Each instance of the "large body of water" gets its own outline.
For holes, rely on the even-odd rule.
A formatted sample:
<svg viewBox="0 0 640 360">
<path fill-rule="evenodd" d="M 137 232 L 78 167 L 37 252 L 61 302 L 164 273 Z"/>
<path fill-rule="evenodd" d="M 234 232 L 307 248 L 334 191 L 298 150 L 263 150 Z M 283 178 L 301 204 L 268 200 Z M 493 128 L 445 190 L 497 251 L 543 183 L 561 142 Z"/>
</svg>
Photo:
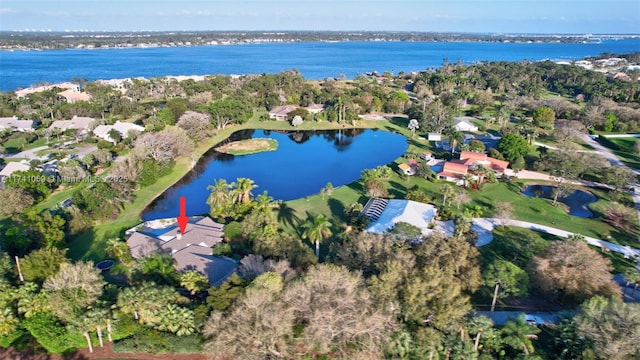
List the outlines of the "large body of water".
<svg viewBox="0 0 640 360">
<path fill-rule="evenodd" d="M 238 74 L 273 73 L 295 68 L 307 79 L 321 79 L 342 74 L 350 78 L 369 71 L 411 72 L 442 66 L 444 58 L 452 62 L 460 60 L 466 64 L 479 61 L 562 60 L 574 60 L 607 52 L 622 53 L 640 51 L 640 39 L 606 40 L 598 44 L 534 43 L 428 42 L 347 42 L 329 43 L 323 42 L 186 47 L 158 48 L 110 49 L 93 50 L 81 49 L 34 51 L 0 51 L 0 91 L 14 90 L 42 82 L 55 82 L 68 81 L 75 77 L 91 80 L 136 77 L 157 77 L 171 75 Z"/>
<path fill-rule="evenodd" d="M 302 132 L 281 133 L 261 130 L 248 130 L 235 133 L 231 136 L 232 140 L 269 137 L 277 140 L 279 145 L 276 151 L 240 156 L 222 154 L 212 149 L 200 159 L 194 169 L 153 203 L 142 215 L 145 220 L 177 216 L 179 211 L 179 197 L 185 196 L 188 216 L 210 212 L 206 201 L 210 193 L 206 186 L 213 184 L 215 179 L 225 179 L 229 182 L 233 182 L 239 177 L 251 178 L 259 187 L 253 191 L 255 196 L 266 190 L 270 196 L 280 200 L 291 200 L 318 193 L 329 181 L 336 187 L 353 182 L 360 177 L 362 170 L 372 168 L 390 163 L 404 153 L 407 147 L 407 139 L 403 136 L 389 131 L 361 130 Z"/>
</svg>

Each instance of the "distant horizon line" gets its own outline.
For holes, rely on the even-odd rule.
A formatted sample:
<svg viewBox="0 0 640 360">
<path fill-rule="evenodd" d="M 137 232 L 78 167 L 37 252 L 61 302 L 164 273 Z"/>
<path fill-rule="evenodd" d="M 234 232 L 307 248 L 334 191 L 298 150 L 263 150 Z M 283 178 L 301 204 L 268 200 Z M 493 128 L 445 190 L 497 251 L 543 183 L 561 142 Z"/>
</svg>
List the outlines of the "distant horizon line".
<svg viewBox="0 0 640 360">
<path fill-rule="evenodd" d="M 113 30 L 67 29 L 63 30 L 41 29 L 25 29 L 23 30 L 0 30 L 0 33 L 23 33 L 56 34 L 75 34 L 98 33 L 205 33 L 252 33 L 271 34 L 276 35 L 280 34 L 303 33 L 329 33 L 357 35 L 358 34 L 431 34 L 454 35 L 506 36 L 561 36 L 576 37 L 599 36 L 640 36 L 640 33 L 573 33 L 551 32 L 547 33 L 537 32 L 470 32 L 440 31 L 378 30 Z"/>
</svg>

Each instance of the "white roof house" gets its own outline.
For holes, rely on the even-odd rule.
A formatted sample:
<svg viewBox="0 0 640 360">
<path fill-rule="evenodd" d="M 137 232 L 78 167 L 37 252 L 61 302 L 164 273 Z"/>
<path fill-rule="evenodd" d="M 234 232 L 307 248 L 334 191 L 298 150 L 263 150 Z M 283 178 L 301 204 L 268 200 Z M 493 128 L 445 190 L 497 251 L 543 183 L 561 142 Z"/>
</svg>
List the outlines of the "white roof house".
<svg viewBox="0 0 640 360">
<path fill-rule="evenodd" d="M 15 116 L 11 117 L 4 117 L 0 118 L 0 130 L 8 129 L 12 129 L 16 131 L 20 131 L 22 132 L 29 131 L 33 131 L 34 127 L 34 120 L 22 120 Z"/>
<path fill-rule="evenodd" d="M 410 200 L 392 199 L 388 200 L 384 199 L 373 198 L 364 207 L 363 212 L 371 221 L 369 227 L 365 230 L 368 232 L 378 234 L 384 233 L 394 227 L 396 223 L 403 222 L 408 223 L 421 229 L 423 235 L 429 235 L 432 231 L 430 227 L 437 213 L 435 206 Z"/>
<path fill-rule="evenodd" d="M 117 121 L 114 125 L 99 125 L 93 130 L 93 134 L 96 136 L 113 143 L 117 142 L 111 138 L 110 133 L 113 129 L 114 130 L 118 131 L 123 138 L 127 136 L 130 131 L 142 132 L 146 129 L 141 126 L 132 123 L 124 122 Z"/>
<path fill-rule="evenodd" d="M 58 95 L 64 97 L 67 102 L 70 103 L 74 103 L 78 101 L 90 101 L 92 97 L 88 93 L 80 92 L 75 90 L 69 89 L 63 91 L 58 93 Z"/>
<path fill-rule="evenodd" d="M 8 177 L 15 172 L 20 171 L 26 171 L 30 170 L 31 166 L 28 164 L 23 163 L 19 162 L 9 162 L 0 172 L 0 181 L 4 181 L 5 178 Z"/>
<path fill-rule="evenodd" d="M 78 130 L 81 132 L 88 132 L 91 125 L 92 125 L 96 119 L 88 117 L 81 117 L 75 116 L 70 120 L 56 120 L 50 125 L 50 129 L 59 129 L 63 131 L 73 129 Z"/>
<path fill-rule="evenodd" d="M 473 118 L 465 117 L 456 117 L 458 118 L 454 118 L 454 127 L 455 127 L 457 131 L 463 131 L 476 132 L 479 130 L 477 126 L 469 120 Z"/>
</svg>

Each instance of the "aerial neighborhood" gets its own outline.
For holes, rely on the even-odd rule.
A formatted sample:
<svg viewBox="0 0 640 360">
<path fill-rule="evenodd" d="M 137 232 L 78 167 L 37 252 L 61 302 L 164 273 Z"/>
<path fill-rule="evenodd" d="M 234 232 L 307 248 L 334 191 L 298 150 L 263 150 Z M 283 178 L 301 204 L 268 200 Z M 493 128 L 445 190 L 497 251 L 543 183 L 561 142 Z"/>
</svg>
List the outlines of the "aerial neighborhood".
<svg viewBox="0 0 640 360">
<path fill-rule="evenodd" d="M 630 359 L 640 357 L 640 272 L 640 189 L 637 178 L 640 167 L 640 54 L 611 54 L 568 62 L 539 61 L 450 63 L 425 71 L 364 73 L 353 78 L 306 79 L 296 70 L 260 74 L 175 76 L 63 82 L 1 92 L 0 107 L 0 347 L 16 350 L 24 343 L 40 353 L 63 354 L 78 351 L 92 359 L 111 353 L 181 354 L 190 359 L 532 359 Z"/>
</svg>

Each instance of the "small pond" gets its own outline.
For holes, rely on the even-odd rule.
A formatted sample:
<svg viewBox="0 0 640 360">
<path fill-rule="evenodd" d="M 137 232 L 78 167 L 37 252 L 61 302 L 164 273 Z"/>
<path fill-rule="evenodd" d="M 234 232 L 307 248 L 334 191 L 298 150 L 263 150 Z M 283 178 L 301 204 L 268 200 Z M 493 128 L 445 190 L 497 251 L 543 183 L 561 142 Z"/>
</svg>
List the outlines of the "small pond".
<svg viewBox="0 0 640 360">
<path fill-rule="evenodd" d="M 192 171 L 153 202 L 143 213 L 144 220 L 178 216 L 179 209 L 179 197 L 185 196 L 188 216 L 209 213 L 209 207 L 206 203 L 209 193 L 207 186 L 213 184 L 215 179 L 225 179 L 230 183 L 241 177 L 252 179 L 259 187 L 253 190 L 255 196 L 266 190 L 269 195 L 279 200 L 292 200 L 319 193 L 320 189 L 330 182 L 336 187 L 350 183 L 360 178 L 362 170 L 388 164 L 406 152 L 407 140 L 402 135 L 379 130 L 365 129 L 348 130 L 279 132 L 262 130 L 247 130 L 234 133 L 228 140 L 234 141 L 252 138 L 273 138 L 279 142 L 278 150 L 249 155 L 237 156 L 220 153 L 212 149 L 201 158 Z"/>
<path fill-rule="evenodd" d="M 581 190 L 575 190 L 570 195 L 557 199 L 561 202 L 565 204 L 569 207 L 569 214 L 576 217 L 587 218 L 593 217 L 593 213 L 589 210 L 588 205 L 598 200 L 597 197 L 589 192 Z M 544 185 L 529 185 L 521 192 L 525 195 L 531 197 L 540 197 L 549 199 L 553 199 L 553 192 L 555 188 L 554 186 Z"/>
</svg>

